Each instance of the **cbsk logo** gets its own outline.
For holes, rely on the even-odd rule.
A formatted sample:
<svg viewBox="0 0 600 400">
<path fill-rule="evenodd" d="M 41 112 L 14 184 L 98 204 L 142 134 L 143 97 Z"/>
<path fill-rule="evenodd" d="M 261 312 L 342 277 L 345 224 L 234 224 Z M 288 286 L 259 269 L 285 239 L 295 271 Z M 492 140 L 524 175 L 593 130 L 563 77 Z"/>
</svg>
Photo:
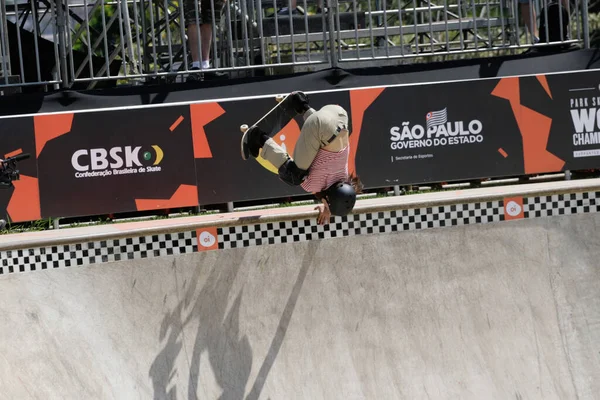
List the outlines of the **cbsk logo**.
<svg viewBox="0 0 600 400">
<path fill-rule="evenodd" d="M 395 150 L 400 149 L 439 146 L 474 143 L 481 143 L 483 140 L 481 133 L 483 129 L 483 125 L 481 121 L 474 119 L 467 123 L 463 121 L 448 122 L 447 108 L 437 111 L 431 111 L 426 114 L 425 119 L 426 123 L 425 127 L 421 125 L 416 124 L 411 127 L 409 121 L 402 122 L 402 127 L 395 126 L 390 129 L 391 139 L 391 148 Z"/>
<path fill-rule="evenodd" d="M 71 158 L 71 162 L 74 169 L 79 172 L 75 173 L 76 178 L 98 176 L 107 176 L 115 174 L 126 174 L 152 172 L 161 171 L 159 166 L 164 156 L 163 150 L 157 145 L 152 145 L 150 149 L 142 150 L 142 146 L 136 146 L 114 147 L 108 150 L 103 148 L 81 149 L 74 152 Z"/>
<path fill-rule="evenodd" d="M 139 156 L 139 152 L 143 148 L 140 146 L 135 147 L 127 146 L 125 148 L 119 147 L 113 147 L 108 151 L 102 148 L 91 149 L 89 150 L 82 149 L 74 152 L 71 159 L 74 169 L 82 172 L 91 170 L 95 171 L 110 168 L 116 169 L 124 167 L 130 168 L 134 166 L 142 166 Z M 164 154 L 161 148 L 156 145 L 151 145 L 155 152 L 154 156 L 150 151 L 143 152 L 142 156 L 144 161 L 148 162 L 154 158 L 153 165 L 157 165 L 162 161 Z M 89 156 L 89 163 L 84 162 Z"/>
</svg>

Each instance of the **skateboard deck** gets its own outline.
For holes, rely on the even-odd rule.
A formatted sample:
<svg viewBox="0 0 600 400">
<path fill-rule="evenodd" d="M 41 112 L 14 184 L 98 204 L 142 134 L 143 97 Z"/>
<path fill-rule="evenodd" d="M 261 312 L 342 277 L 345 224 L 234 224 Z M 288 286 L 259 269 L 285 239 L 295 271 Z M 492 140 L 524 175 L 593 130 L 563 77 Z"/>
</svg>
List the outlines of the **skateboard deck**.
<svg viewBox="0 0 600 400">
<path fill-rule="evenodd" d="M 247 134 L 252 128 L 257 127 L 266 132 L 269 137 L 273 137 L 285 127 L 297 114 L 292 107 L 290 94 L 276 96 L 277 104 L 267 113 L 251 126 L 244 124 L 240 126 L 240 129 L 243 134 L 241 141 L 241 157 L 245 160 L 251 157 L 248 153 L 246 146 Z M 274 173 L 278 173 L 275 167 L 259 155 L 256 160 L 267 169 Z"/>
</svg>

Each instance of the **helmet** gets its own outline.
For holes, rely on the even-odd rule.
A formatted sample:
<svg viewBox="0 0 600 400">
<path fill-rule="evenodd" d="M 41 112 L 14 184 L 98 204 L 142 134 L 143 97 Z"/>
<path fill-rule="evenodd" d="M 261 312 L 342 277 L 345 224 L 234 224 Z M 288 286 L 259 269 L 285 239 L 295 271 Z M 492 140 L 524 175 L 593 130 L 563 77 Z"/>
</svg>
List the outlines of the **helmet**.
<svg viewBox="0 0 600 400">
<path fill-rule="evenodd" d="M 356 194 L 354 189 L 350 184 L 343 182 L 338 182 L 330 186 L 326 191 L 326 198 L 332 215 L 343 216 L 347 215 L 354 207 L 356 200 Z"/>
</svg>

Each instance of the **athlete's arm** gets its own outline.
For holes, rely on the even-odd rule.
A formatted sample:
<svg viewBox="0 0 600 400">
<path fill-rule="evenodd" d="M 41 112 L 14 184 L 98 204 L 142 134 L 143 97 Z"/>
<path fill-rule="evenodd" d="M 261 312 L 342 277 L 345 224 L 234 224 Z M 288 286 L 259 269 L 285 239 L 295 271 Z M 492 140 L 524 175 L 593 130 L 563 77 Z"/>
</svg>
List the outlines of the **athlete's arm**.
<svg viewBox="0 0 600 400">
<path fill-rule="evenodd" d="M 331 217 L 331 213 L 326 198 L 322 198 L 320 199 L 323 205 L 322 210 L 320 205 L 314 209 L 319 211 L 319 214 L 317 218 L 317 221 L 319 225 L 324 225 L 329 223 Z"/>
</svg>

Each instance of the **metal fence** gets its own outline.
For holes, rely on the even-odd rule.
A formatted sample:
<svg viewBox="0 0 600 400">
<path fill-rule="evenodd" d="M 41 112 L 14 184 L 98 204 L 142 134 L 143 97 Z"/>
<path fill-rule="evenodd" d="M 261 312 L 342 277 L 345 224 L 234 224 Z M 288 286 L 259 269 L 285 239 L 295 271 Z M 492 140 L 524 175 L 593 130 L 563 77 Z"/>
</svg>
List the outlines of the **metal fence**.
<svg viewBox="0 0 600 400">
<path fill-rule="evenodd" d="M 159 0 L 0 0 L 0 89 L 3 95 L 15 90 L 50 90 L 60 88 L 93 88 L 175 81 L 267 74 L 367 62 L 378 64 L 384 63 L 414 62 L 417 57 L 426 62 L 433 57 L 466 57 L 470 52 L 482 56 L 496 56 L 499 51 L 518 52 L 532 48 L 580 46 L 589 47 L 588 0 L 251 0 Z M 209 58 L 209 64 L 202 64 L 202 57 Z"/>
<path fill-rule="evenodd" d="M 587 42 L 587 14 L 582 12 L 582 7 L 587 7 L 587 2 L 563 0 L 556 2 L 528 0 L 465 0 L 437 0 L 381 1 L 380 8 L 372 9 L 367 1 L 367 10 L 360 10 L 355 0 L 351 0 L 352 17 L 359 19 L 362 12 L 367 20 L 364 29 L 354 30 L 335 29 L 334 34 L 337 45 L 337 60 L 342 61 L 355 61 L 367 59 L 393 59 L 455 54 L 496 52 L 500 50 L 528 49 L 532 47 L 565 46 Z M 336 12 L 336 18 L 344 13 Z M 544 23 L 553 20 L 557 23 Z"/>
</svg>

